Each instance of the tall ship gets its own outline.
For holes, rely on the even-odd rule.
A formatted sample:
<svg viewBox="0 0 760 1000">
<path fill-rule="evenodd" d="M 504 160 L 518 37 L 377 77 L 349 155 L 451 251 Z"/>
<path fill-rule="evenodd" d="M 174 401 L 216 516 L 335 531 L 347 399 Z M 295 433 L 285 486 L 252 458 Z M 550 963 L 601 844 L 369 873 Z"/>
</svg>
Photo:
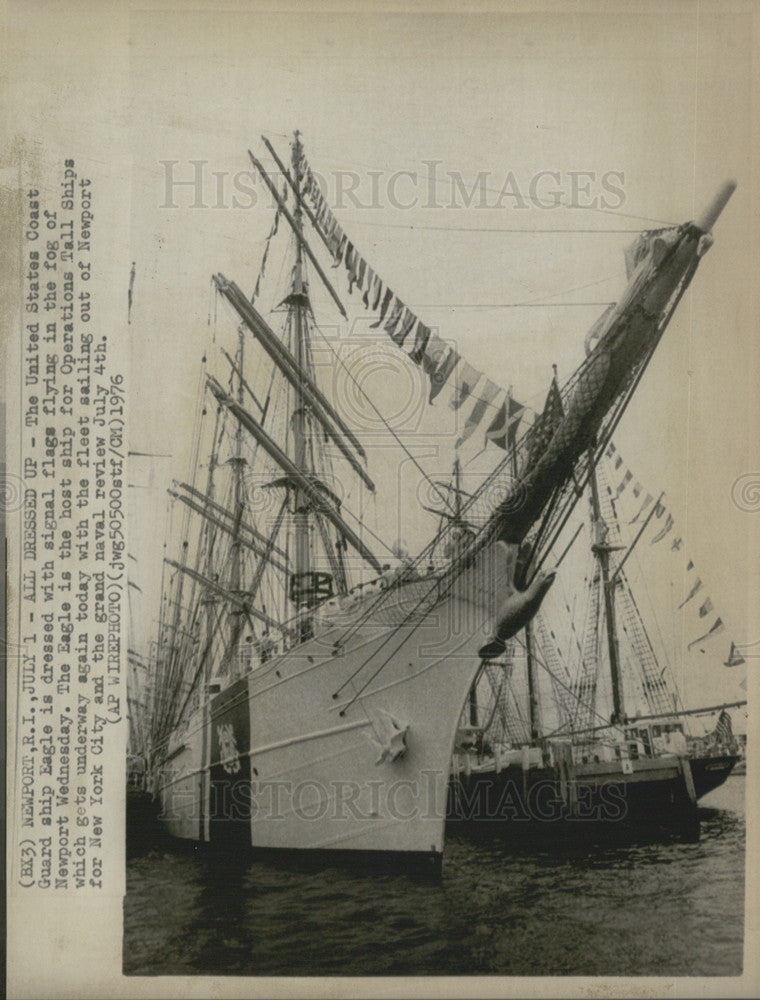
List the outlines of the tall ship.
<svg viewBox="0 0 760 1000">
<path fill-rule="evenodd" d="M 477 674 L 532 622 L 554 582 L 557 545 L 711 240 L 711 230 L 736 186 L 728 181 L 696 220 L 640 234 L 626 256 L 627 288 L 587 334 L 582 362 L 562 384 L 555 371 L 544 409 L 531 420 L 512 394 L 471 364 L 401 299 L 364 257 L 333 214 L 296 132 L 287 166 L 265 138 L 278 177 L 273 178 L 250 152 L 252 165 L 271 195 L 274 216 L 259 276 L 279 227 L 290 237 L 285 295 L 267 318 L 257 308 L 260 283 L 249 293 L 220 272 L 212 278 L 221 309 L 237 330 L 222 373 L 202 372 L 193 456 L 187 480 L 173 484 L 157 637 L 148 660 L 150 695 L 143 726 L 146 781 L 168 832 L 178 838 L 236 849 L 339 854 L 373 865 L 380 858 L 438 872 L 442 860 L 451 762 L 462 711 Z M 347 406 L 329 389 L 332 372 L 342 369 L 357 396 L 363 394 L 313 312 L 317 284 L 344 320 L 347 311 L 331 277 L 329 265 L 346 270 L 349 290 L 411 368 L 425 379 L 427 400 L 458 412 L 462 441 L 477 430 L 501 449 L 499 461 L 447 516 L 427 544 L 410 556 L 371 527 L 366 500 L 383 494 Z M 392 484 L 382 499 L 397 502 Z M 439 485 L 425 477 L 445 504 Z M 624 721 L 617 706 L 611 723 Z"/>
<path fill-rule="evenodd" d="M 689 645 L 708 645 L 712 662 L 721 664 L 715 639 L 723 624 L 701 624 L 714 607 L 708 596 L 694 602 L 703 585 L 691 559 L 677 558 L 684 544 L 661 500 L 644 490 L 611 442 L 589 481 L 587 517 L 568 527 L 559 562 L 578 544 L 580 558 L 571 569 L 558 565 L 559 582 L 532 621 L 490 660 L 484 660 L 470 692 L 456 739 L 447 813 L 452 827 L 491 833 L 503 826 L 508 834 L 588 835 L 592 825 L 595 833 L 615 836 L 667 831 L 698 837 L 697 801 L 725 782 L 741 758 L 728 709 L 740 709 L 747 700 L 687 708 L 675 676 L 684 672 L 686 638 L 675 637 L 670 655 L 656 616 L 644 617 L 641 590 L 646 590 L 651 560 L 631 558 L 657 544 L 666 554 L 659 560 L 685 582 L 685 599 L 665 612 L 671 618 L 692 601 L 691 628 L 704 633 Z M 689 734 L 689 721 L 698 716 L 718 719 L 714 730 L 700 737 Z M 727 660 L 716 668 L 744 663 L 733 642 Z M 624 518 L 625 494 L 628 487 L 633 503 Z M 637 565 L 638 588 L 628 574 L 635 560 Z M 658 604 L 645 594 L 650 610 Z"/>
</svg>

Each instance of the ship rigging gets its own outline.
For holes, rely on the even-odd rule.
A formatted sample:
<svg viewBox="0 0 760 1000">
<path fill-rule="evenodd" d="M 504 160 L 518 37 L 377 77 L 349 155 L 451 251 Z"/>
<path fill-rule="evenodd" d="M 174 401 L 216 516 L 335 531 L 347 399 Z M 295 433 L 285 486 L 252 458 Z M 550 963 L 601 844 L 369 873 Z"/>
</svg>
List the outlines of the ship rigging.
<svg viewBox="0 0 760 1000">
<path fill-rule="evenodd" d="M 464 358 L 405 303 L 358 250 L 325 202 L 296 132 L 288 170 L 266 140 L 283 177 L 282 192 L 252 153 L 251 160 L 274 199 L 275 215 L 260 273 L 280 224 L 291 231 L 292 265 L 279 307 L 285 319 L 279 336 L 257 307 L 258 280 L 252 296 L 217 271 L 214 290 L 232 310 L 237 333 L 235 356 L 225 351 L 226 377 L 204 370 L 196 445 L 188 481 L 173 485 L 172 553 L 166 555 L 149 720 L 148 774 L 171 834 L 187 839 L 264 849 L 350 852 L 441 867 L 450 759 L 460 713 L 477 670 L 523 628 L 530 647 L 531 624 L 555 578 L 548 563 L 601 458 L 711 240 L 709 233 L 735 187 L 727 183 L 697 221 L 640 235 L 627 259 L 628 285 L 619 302 L 605 311 L 586 338 L 586 356 L 561 387 L 555 373 L 542 413 L 516 424 L 523 406 Z M 371 526 L 363 500 L 379 495 L 360 437 L 321 383 L 315 363 L 310 275 L 316 275 L 343 318 L 347 312 L 305 234 L 305 220 L 375 322 L 428 381 L 429 402 L 448 396 L 463 417 L 461 444 L 478 429 L 501 448 L 501 458 L 470 493 L 456 486 L 450 500 L 431 482 L 447 511 L 438 531 L 414 557 L 388 557 L 395 550 Z M 613 601 L 601 529 L 596 544 L 601 559 L 604 602 Z M 533 698 L 531 736 L 542 727 Z M 624 705 L 618 697 L 612 721 L 623 721 Z"/>
</svg>

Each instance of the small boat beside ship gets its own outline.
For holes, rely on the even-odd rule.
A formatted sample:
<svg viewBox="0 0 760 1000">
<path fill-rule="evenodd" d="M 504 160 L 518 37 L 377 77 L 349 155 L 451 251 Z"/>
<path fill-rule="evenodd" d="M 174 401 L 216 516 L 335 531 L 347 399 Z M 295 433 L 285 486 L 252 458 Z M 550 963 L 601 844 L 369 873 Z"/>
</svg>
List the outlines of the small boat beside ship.
<svg viewBox="0 0 760 1000">
<path fill-rule="evenodd" d="M 588 589 L 583 628 L 566 619 L 551 623 L 546 605 L 498 661 L 484 664 L 471 692 L 459 729 L 448 796 L 448 818 L 451 829 L 504 827 L 505 833 L 556 833 L 560 824 L 568 831 L 617 835 L 648 830 L 676 831 L 691 837 L 698 833 L 697 802 L 728 779 L 740 759 L 728 708 L 740 708 L 745 702 L 685 710 L 669 663 L 660 660 L 624 567 L 658 507 L 653 506 L 631 544 L 625 544 L 617 503 L 626 480 L 614 491 L 602 465 L 591 475 L 590 516 L 572 535 L 570 547 L 586 524 L 590 527 L 592 566 L 571 575 L 567 587 L 577 593 L 580 579 Z M 688 735 L 685 726 L 691 716 L 719 713 L 714 731 L 700 738 Z M 556 636 L 579 636 L 563 653 Z M 738 661 L 732 643 L 730 666 Z M 603 724 L 611 709 L 611 725 Z M 616 454 L 612 445 L 606 457 Z"/>
<path fill-rule="evenodd" d="M 569 741 L 547 740 L 541 747 L 527 745 L 514 749 L 485 746 L 486 752 L 478 753 L 477 746 L 467 740 L 467 729 L 459 729 L 463 738 L 454 754 L 447 806 L 448 828 L 490 834 L 499 829 L 508 837 L 522 834 L 560 836 L 594 834 L 602 838 L 617 838 L 646 833 L 674 833 L 693 840 L 699 836 L 698 801 L 726 781 L 741 758 L 729 748 L 702 757 L 689 748 L 680 721 L 657 725 L 638 723 L 625 729 L 623 739 L 579 747 Z M 649 734 L 659 733 L 654 739 L 660 742 L 659 750 L 647 752 Z M 482 734 L 475 728 L 471 733 L 478 742 Z"/>
</svg>

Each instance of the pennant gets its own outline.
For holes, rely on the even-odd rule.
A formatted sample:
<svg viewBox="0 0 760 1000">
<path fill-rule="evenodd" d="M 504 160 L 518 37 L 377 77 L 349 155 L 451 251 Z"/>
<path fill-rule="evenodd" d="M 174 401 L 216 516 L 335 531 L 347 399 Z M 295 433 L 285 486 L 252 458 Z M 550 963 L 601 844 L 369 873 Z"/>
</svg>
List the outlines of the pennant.
<svg viewBox="0 0 760 1000">
<path fill-rule="evenodd" d="M 701 588 L 703 586 L 702 582 L 700 578 L 698 578 L 685 599 L 681 603 L 678 607 L 679 610 L 684 607 L 684 605 L 690 601 Z"/>
<path fill-rule="evenodd" d="M 729 667 L 739 666 L 745 663 L 745 660 L 738 651 L 734 642 L 731 642 L 730 649 L 727 660 L 724 662 L 724 666 Z"/>
<path fill-rule="evenodd" d="M 615 453 L 616 449 L 614 443 L 610 442 L 605 452 L 606 457 L 611 458 L 614 453 Z"/>
<path fill-rule="evenodd" d="M 699 618 L 704 618 L 713 608 L 712 600 L 708 597 L 701 606 L 699 610 Z"/>
<path fill-rule="evenodd" d="M 448 350 L 448 345 L 436 334 L 432 334 L 428 341 L 428 343 L 421 361 L 421 367 L 429 376 L 433 375 L 436 370 L 443 360 Z"/>
<path fill-rule="evenodd" d="M 324 200 L 321 191 L 317 182 L 309 170 L 308 179 L 306 189 L 314 204 L 315 208 L 315 218 L 318 210 L 321 206 Z"/>
<path fill-rule="evenodd" d="M 332 265 L 333 268 L 338 267 L 341 263 L 349 242 L 345 234 L 342 235 L 336 252 L 334 257 L 334 261 Z"/>
<path fill-rule="evenodd" d="M 473 390 L 481 376 L 482 372 L 475 368 L 466 361 L 463 361 L 458 372 L 456 390 L 451 400 L 450 405 L 453 410 L 458 410 Z"/>
<path fill-rule="evenodd" d="M 370 325 L 370 328 L 377 328 L 382 324 L 387 312 L 392 299 L 394 298 L 394 294 L 390 288 L 386 288 L 385 293 L 383 297 L 380 315 L 376 322 Z"/>
<path fill-rule="evenodd" d="M 633 477 L 632 473 L 629 469 L 625 474 L 623 479 L 617 488 L 615 496 L 619 497 L 629 484 Z"/>
<path fill-rule="evenodd" d="M 637 500 L 641 493 L 643 488 L 641 484 L 637 481 L 634 485 L 633 490 L 633 495 Z"/>
<path fill-rule="evenodd" d="M 351 293 L 354 283 L 356 279 L 355 272 L 356 251 L 355 251 L 352 243 L 348 240 L 345 250 L 344 265 L 349 273 L 349 293 Z"/>
<path fill-rule="evenodd" d="M 339 250 L 343 241 L 343 230 L 337 222 L 328 239 L 328 248 L 335 262 L 337 259 Z"/>
<path fill-rule="evenodd" d="M 345 265 L 348 271 L 349 283 L 348 290 L 350 295 L 356 283 L 360 288 L 360 274 L 363 273 L 363 269 L 366 265 L 363 259 L 356 249 L 352 245 L 350 253 L 346 253 Z"/>
<path fill-rule="evenodd" d="M 674 525 L 674 520 L 672 516 L 668 514 L 665 525 L 657 535 L 651 539 L 651 544 L 654 544 L 660 541 L 667 535 Z M 657 510 L 654 511 L 657 516 L 662 516 L 657 514 Z"/>
<path fill-rule="evenodd" d="M 390 336 L 393 337 L 394 331 L 401 319 L 405 306 L 398 298 L 396 298 L 387 321 L 383 327 Z"/>
<path fill-rule="evenodd" d="M 641 507 L 638 512 L 635 516 L 628 524 L 633 524 L 637 522 L 641 516 L 653 501 L 653 497 L 651 494 L 647 493 L 646 497 Z"/>
<path fill-rule="evenodd" d="M 367 268 L 367 272 L 364 295 L 361 297 L 365 308 L 369 308 L 369 303 L 370 295 L 376 276 L 373 269 L 368 264 Z"/>
<path fill-rule="evenodd" d="M 434 336 L 431 329 L 400 301 L 392 290 L 386 287 L 377 273 L 367 263 L 343 231 L 334 216 L 315 176 L 303 155 L 301 169 L 304 182 L 302 189 L 312 202 L 315 222 L 333 258 L 333 268 L 341 264 L 346 268 L 348 276 L 348 292 L 352 293 L 356 284 L 362 292 L 362 300 L 365 307 L 377 315 L 378 307 L 381 312 L 370 325 L 371 330 L 383 326 L 398 346 L 403 346 L 414 332 L 414 345 L 408 353 L 412 361 L 419 365 L 426 357 L 430 362 L 430 349 Z M 460 356 L 453 348 L 448 348 L 443 356 L 439 356 L 435 368 L 427 373 L 431 378 L 430 401 L 434 399 L 462 363 Z M 457 381 L 458 406 L 471 394 L 474 383 L 469 377 Z M 555 423 L 553 415 L 551 420 L 542 423 L 542 432 L 548 426 L 551 433 L 543 445 L 547 443 L 554 431 Z M 561 397 L 556 384 L 554 390 L 561 414 Z M 462 387 L 466 384 L 469 388 L 469 392 Z"/>
<path fill-rule="evenodd" d="M 614 470 L 618 470 L 623 463 L 623 458 L 619 455 L 615 458 L 614 465 Z"/>
<path fill-rule="evenodd" d="M 486 431 L 484 442 L 484 448 L 489 440 L 499 447 L 504 450 L 514 449 L 516 443 L 517 429 L 524 413 L 525 407 L 513 399 L 510 394 L 501 406 L 494 419 Z"/>
<path fill-rule="evenodd" d="M 450 347 L 448 352 L 444 359 L 436 370 L 430 377 L 431 386 L 430 388 L 429 400 L 430 405 L 444 386 L 460 359 L 460 356 L 454 348 Z"/>
<path fill-rule="evenodd" d="M 717 618 L 710 630 L 709 634 L 712 635 L 717 634 L 725 629 L 725 626 L 721 618 Z"/>
<path fill-rule="evenodd" d="M 357 287 L 361 290 L 364 286 L 364 281 L 367 268 L 366 261 L 359 255 L 357 255 L 359 259 L 357 274 Z"/>
<path fill-rule="evenodd" d="M 391 339 L 399 346 L 402 346 L 406 338 L 411 332 L 417 320 L 416 316 L 406 307 L 404 307 L 403 315 L 399 326 L 395 333 L 391 335 Z"/>
<path fill-rule="evenodd" d="M 431 329 L 424 324 L 419 320 L 415 332 L 415 341 L 413 349 L 409 352 L 409 356 L 414 363 L 419 364 L 422 362 L 429 340 L 432 335 Z"/>
<path fill-rule="evenodd" d="M 508 418 L 507 445 L 510 449 L 516 447 L 517 433 L 519 425 L 526 410 L 526 407 L 515 400 L 510 395 L 507 400 L 508 406 Z M 495 438 L 493 443 L 498 443 Z"/>
<path fill-rule="evenodd" d="M 584 339 L 584 349 L 587 356 L 595 349 L 592 345 L 593 340 L 599 340 L 607 325 L 610 317 L 614 310 L 615 306 L 610 304 L 598 318 L 589 330 Z"/>
<path fill-rule="evenodd" d="M 457 450 L 471 435 L 482 420 L 489 406 L 500 391 L 499 386 L 492 382 L 490 379 L 486 378 L 485 384 L 479 391 L 479 395 L 476 399 L 475 405 L 465 423 L 462 433 L 454 445 Z"/>
<path fill-rule="evenodd" d="M 686 567 L 687 571 L 693 570 L 694 566 L 693 561 L 689 560 Z"/>
<path fill-rule="evenodd" d="M 687 649 L 690 651 L 692 647 L 705 640 L 723 631 L 725 627 L 721 618 L 717 618 L 715 622 L 708 632 L 689 643 Z"/>
</svg>

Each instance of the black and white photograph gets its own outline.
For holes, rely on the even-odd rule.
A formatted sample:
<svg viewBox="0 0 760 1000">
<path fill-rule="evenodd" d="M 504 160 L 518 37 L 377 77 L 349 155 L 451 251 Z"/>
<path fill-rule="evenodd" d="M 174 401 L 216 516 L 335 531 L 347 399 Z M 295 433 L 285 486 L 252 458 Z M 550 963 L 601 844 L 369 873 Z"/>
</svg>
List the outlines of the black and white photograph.
<svg viewBox="0 0 760 1000">
<path fill-rule="evenodd" d="M 675 0 L 663 4 L 115 5 L 42 4 L 39 34 L 29 8 L 9 5 L 18 81 L 7 171 L 17 262 L 7 267 L 5 534 L 8 541 L 9 959 L 15 996 L 143 996 L 483 996 L 756 996 L 751 696 L 759 653 L 760 460 L 756 5 Z M 50 962 L 36 969 L 29 932 L 37 914 L 51 941 Z M 102 30 L 90 64 L 79 30 L 86 12 Z M 77 971 L 69 946 L 89 951 Z"/>
</svg>

